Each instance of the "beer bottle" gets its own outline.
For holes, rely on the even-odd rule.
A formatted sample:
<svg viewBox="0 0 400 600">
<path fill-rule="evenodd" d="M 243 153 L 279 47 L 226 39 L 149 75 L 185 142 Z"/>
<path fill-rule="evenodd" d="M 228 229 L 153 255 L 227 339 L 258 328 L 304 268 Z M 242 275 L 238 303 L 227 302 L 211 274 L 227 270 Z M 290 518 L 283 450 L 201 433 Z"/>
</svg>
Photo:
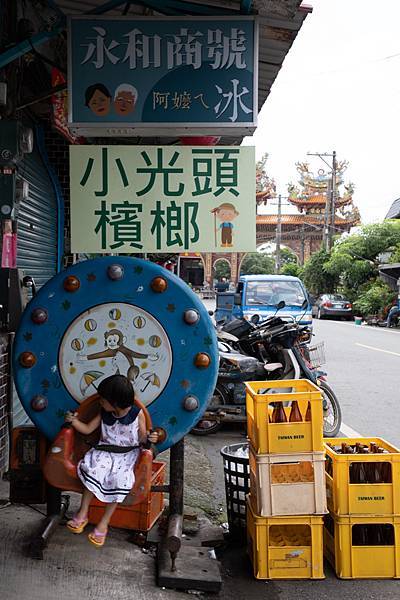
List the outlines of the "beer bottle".
<svg viewBox="0 0 400 600">
<path fill-rule="evenodd" d="M 350 453 L 350 449 L 349 445 L 345 442 L 342 442 L 341 445 L 341 450 L 342 454 L 348 454 Z"/>
<path fill-rule="evenodd" d="M 366 471 L 366 466 L 364 462 L 361 461 L 357 464 L 359 465 L 358 472 L 358 483 L 363 484 L 368 483 Z M 357 452 L 360 454 L 364 454 L 365 452 L 364 446 L 360 443 L 357 447 Z"/>
<path fill-rule="evenodd" d="M 392 482 L 391 473 L 391 465 L 390 463 L 385 461 L 386 462 L 376 463 L 379 464 L 380 472 L 380 483 L 390 483 Z M 385 452 L 384 448 L 378 447 L 377 452 L 379 454 L 384 454 Z"/>
<path fill-rule="evenodd" d="M 287 417 L 285 412 L 283 406 L 282 402 L 276 402 L 275 405 L 274 411 L 272 415 L 272 422 L 275 423 L 282 423 L 287 422 Z"/>
<path fill-rule="evenodd" d="M 291 411 L 289 417 L 289 422 L 301 422 L 303 421 L 301 413 L 299 408 L 298 403 L 295 399 L 293 402 L 292 400 Z"/>
<path fill-rule="evenodd" d="M 309 401 L 308 403 L 306 412 L 305 417 L 305 421 L 311 421 L 311 402 Z"/>
<path fill-rule="evenodd" d="M 349 469 L 349 481 L 351 484 L 355 484 L 362 483 L 361 479 L 362 477 L 360 472 L 362 467 L 362 463 L 357 461 L 350 464 Z M 360 454 L 360 445 L 357 441 L 354 448 L 354 453 Z"/>
</svg>

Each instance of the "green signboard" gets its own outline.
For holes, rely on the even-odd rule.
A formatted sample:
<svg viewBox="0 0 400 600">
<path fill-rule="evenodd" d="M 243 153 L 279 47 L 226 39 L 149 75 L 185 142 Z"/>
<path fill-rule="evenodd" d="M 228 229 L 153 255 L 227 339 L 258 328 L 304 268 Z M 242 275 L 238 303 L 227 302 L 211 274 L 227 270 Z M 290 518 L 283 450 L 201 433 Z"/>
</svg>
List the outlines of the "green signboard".
<svg viewBox="0 0 400 600">
<path fill-rule="evenodd" d="M 256 250 L 255 156 L 253 147 L 123 146 L 70 146 L 71 233 L 71 252 L 76 253 L 126 253 L 149 252 L 247 252 Z"/>
</svg>

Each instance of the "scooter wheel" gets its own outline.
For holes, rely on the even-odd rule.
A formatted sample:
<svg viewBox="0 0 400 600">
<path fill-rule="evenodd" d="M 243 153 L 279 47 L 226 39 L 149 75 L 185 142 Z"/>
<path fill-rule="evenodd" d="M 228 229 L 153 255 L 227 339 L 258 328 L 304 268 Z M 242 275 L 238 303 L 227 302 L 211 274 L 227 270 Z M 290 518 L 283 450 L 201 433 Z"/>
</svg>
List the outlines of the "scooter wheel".
<svg viewBox="0 0 400 600">
<path fill-rule="evenodd" d="M 191 433 L 198 436 L 205 436 L 210 434 L 215 433 L 221 428 L 221 422 L 217 421 L 212 421 L 208 419 L 203 419 L 198 422 L 195 427 L 192 428 Z"/>
<path fill-rule="evenodd" d="M 319 386 L 323 393 L 323 412 L 324 416 L 323 427 L 323 437 L 336 437 L 339 433 L 342 422 L 341 410 L 338 399 L 333 391 L 327 383 L 323 381 L 319 381 Z"/>
</svg>

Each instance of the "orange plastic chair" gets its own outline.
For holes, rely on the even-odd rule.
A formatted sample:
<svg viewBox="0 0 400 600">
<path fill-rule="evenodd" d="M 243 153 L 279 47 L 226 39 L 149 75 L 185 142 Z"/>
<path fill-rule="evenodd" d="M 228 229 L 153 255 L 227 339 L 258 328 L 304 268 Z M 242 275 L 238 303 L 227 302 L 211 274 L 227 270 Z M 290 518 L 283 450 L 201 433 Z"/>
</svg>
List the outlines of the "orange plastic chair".
<svg viewBox="0 0 400 600">
<path fill-rule="evenodd" d="M 71 425 L 65 424 L 53 442 L 47 454 L 43 467 L 43 474 L 49 484 L 56 488 L 68 491 L 82 492 L 84 487 L 77 474 L 77 465 L 86 452 L 99 440 L 100 427 L 89 436 L 81 434 L 75 430 Z M 139 456 L 134 468 L 135 476 L 135 482 L 131 491 L 123 502 L 124 505 L 133 505 L 141 502 L 149 495 L 151 484 L 152 472 L 153 452 L 148 449 L 141 448 Z M 94 394 L 85 400 L 79 407 L 77 411 L 80 421 L 89 422 L 100 410 L 98 394 Z M 144 412 L 147 430 L 152 430 L 151 418 L 147 410 L 139 401 L 135 400 L 135 404 Z"/>
</svg>

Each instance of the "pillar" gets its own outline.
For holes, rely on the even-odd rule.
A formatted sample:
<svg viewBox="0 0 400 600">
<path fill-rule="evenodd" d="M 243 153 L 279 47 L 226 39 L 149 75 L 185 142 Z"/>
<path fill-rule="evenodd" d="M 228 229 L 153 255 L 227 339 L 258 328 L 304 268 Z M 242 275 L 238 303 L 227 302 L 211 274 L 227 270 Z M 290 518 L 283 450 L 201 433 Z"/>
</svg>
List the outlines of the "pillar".
<svg viewBox="0 0 400 600">
<path fill-rule="evenodd" d="M 209 252 L 202 256 L 204 256 L 205 270 L 204 277 L 205 279 L 209 284 L 211 288 L 213 284 L 212 277 L 212 253 Z"/>
<path fill-rule="evenodd" d="M 236 283 L 238 278 L 238 253 L 232 253 L 230 262 L 231 268 L 231 278 L 230 278 L 232 282 Z"/>
</svg>

